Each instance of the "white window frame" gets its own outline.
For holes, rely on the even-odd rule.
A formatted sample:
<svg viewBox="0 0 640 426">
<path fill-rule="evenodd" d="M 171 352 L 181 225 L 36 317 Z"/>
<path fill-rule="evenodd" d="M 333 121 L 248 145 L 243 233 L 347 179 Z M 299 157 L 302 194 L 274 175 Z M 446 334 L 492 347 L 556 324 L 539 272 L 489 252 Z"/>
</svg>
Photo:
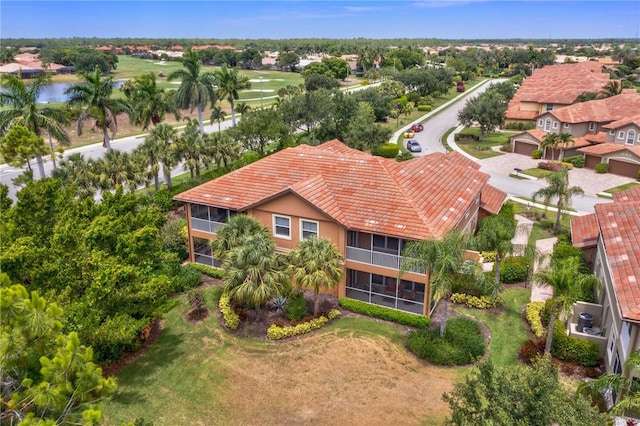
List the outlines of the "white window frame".
<svg viewBox="0 0 640 426">
<path fill-rule="evenodd" d="M 589 131 L 595 131 L 595 122 L 590 122 L 589 125 Z"/>
<path fill-rule="evenodd" d="M 614 131 L 613 129 L 609 131 L 610 136 L 611 135 L 615 135 L 615 129 Z"/>
<path fill-rule="evenodd" d="M 558 127 L 558 123 L 559 122 L 555 121 L 553 123 L 553 129 L 557 129 Z"/>
<path fill-rule="evenodd" d="M 538 126 L 541 127 L 544 125 L 544 121 L 543 119 L 539 119 L 538 122 Z"/>
<path fill-rule="evenodd" d="M 615 344 L 617 337 L 616 338 L 616 334 L 612 329 L 608 346 L 608 353 L 610 361 L 612 356 L 615 348 Z"/>
<path fill-rule="evenodd" d="M 544 131 L 550 131 L 551 129 L 551 121 L 550 119 L 546 119 L 545 122 Z"/>
<path fill-rule="evenodd" d="M 279 215 L 273 214 L 273 236 L 276 238 L 291 240 L 291 217 L 282 215 Z M 277 219 L 285 219 L 289 222 L 287 227 L 288 231 L 288 235 L 280 234 L 279 235 L 277 228 L 280 227 L 285 227 L 282 225 L 278 225 L 277 223 Z"/>
<path fill-rule="evenodd" d="M 627 138 L 625 142 L 625 144 L 629 145 L 633 145 L 635 142 L 635 131 L 633 130 L 629 130 L 627 133 Z"/>
<path fill-rule="evenodd" d="M 620 333 L 620 340 L 622 347 L 624 356 L 626 357 L 629 352 L 628 350 L 630 341 L 631 333 L 631 326 L 629 322 L 623 321 Z"/>
<path fill-rule="evenodd" d="M 618 134 L 618 139 L 623 139 L 624 141 L 625 137 L 625 132 L 623 131 L 619 131 Z"/>
<path fill-rule="evenodd" d="M 304 224 L 306 223 L 315 224 L 316 228 L 315 235 L 317 237 L 319 237 L 319 223 L 320 222 L 307 219 L 301 219 L 299 220 L 300 224 L 300 241 L 301 241 L 311 237 L 310 236 L 304 237 L 304 232 L 312 232 L 314 231 L 305 230 L 304 228 Z"/>
<path fill-rule="evenodd" d="M 570 127 L 569 123 L 564 123 L 563 125 L 563 129 L 564 128 L 566 129 Z"/>
</svg>

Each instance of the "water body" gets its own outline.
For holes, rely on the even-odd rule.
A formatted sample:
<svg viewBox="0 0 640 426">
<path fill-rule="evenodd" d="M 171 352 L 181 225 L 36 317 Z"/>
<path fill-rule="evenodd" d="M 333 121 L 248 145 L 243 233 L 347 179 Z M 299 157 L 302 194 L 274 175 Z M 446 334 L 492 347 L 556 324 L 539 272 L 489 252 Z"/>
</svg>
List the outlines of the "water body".
<svg viewBox="0 0 640 426">
<path fill-rule="evenodd" d="M 59 102 L 63 102 L 67 101 L 69 97 L 63 93 L 70 86 L 75 83 L 52 83 L 43 86 L 43 90 L 37 100 L 40 103 Z M 124 83 L 123 81 L 118 81 L 113 83 L 114 89 L 120 88 Z"/>
</svg>

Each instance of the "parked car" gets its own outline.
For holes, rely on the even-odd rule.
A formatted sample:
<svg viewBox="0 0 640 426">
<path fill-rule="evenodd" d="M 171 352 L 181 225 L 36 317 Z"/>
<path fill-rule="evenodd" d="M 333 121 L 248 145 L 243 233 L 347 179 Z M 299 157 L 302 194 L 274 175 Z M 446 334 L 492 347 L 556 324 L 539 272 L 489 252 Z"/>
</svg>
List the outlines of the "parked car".
<svg viewBox="0 0 640 426">
<path fill-rule="evenodd" d="M 411 130 L 408 130 L 404 132 L 403 137 L 409 139 L 414 137 L 415 136 L 415 132 Z"/>
<path fill-rule="evenodd" d="M 408 141 L 407 142 L 406 147 L 409 152 L 421 152 L 421 146 L 417 140 L 410 140 Z"/>
<path fill-rule="evenodd" d="M 411 130 L 414 132 L 420 132 L 424 130 L 424 128 L 422 124 L 420 124 L 416 123 L 411 126 Z"/>
</svg>

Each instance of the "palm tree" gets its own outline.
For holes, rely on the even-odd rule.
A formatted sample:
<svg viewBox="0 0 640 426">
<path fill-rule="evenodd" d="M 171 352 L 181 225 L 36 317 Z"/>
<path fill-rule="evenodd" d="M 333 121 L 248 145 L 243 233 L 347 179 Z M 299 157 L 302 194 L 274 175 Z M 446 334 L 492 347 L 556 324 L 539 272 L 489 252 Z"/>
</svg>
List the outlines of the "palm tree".
<svg viewBox="0 0 640 426">
<path fill-rule="evenodd" d="M 98 160 L 95 164 L 96 181 L 99 188 L 105 190 L 113 189 L 121 186 L 132 193 L 136 190 L 138 185 L 144 183 L 142 169 L 135 155 L 117 150 L 111 150 L 106 153 L 102 159 Z"/>
<path fill-rule="evenodd" d="M 135 116 L 134 123 L 141 126 L 146 130 L 150 124 L 156 126 L 164 120 L 166 112 L 173 113 L 177 121 L 180 115 L 174 99 L 174 91 L 168 92 L 157 86 L 155 73 L 150 72 L 127 82 L 131 82 L 131 86 L 123 86 L 123 91 L 131 103 Z"/>
<path fill-rule="evenodd" d="M 540 271 L 534 275 L 534 279 L 544 284 L 551 286 L 554 294 L 548 333 L 545 349 L 545 354 L 550 353 L 551 349 L 553 333 L 555 325 L 556 314 L 559 314 L 560 319 L 564 321 L 571 315 L 573 309 L 573 305 L 596 287 L 601 287 L 601 282 L 595 275 L 580 273 L 580 262 L 578 258 L 574 257 L 569 257 L 556 264 L 553 268 Z"/>
<path fill-rule="evenodd" d="M 190 121 L 187 117 L 188 123 L 183 133 L 178 138 L 176 142 L 176 148 L 180 155 L 185 161 L 184 168 L 189 170 L 192 178 L 200 176 L 201 167 L 207 167 L 211 162 L 203 134 L 199 133 L 198 128 L 198 123 L 195 119 Z"/>
<path fill-rule="evenodd" d="M 250 111 L 251 109 L 251 108 L 248 104 L 244 102 L 239 102 L 236 108 L 236 110 L 239 114 L 243 115 Z"/>
<path fill-rule="evenodd" d="M 93 160 L 86 160 L 82 154 L 78 153 L 74 153 L 65 159 L 61 160 L 59 167 L 52 172 L 52 177 L 60 180 L 66 186 L 75 185 L 78 197 L 92 197 L 96 192 L 96 177 L 94 171 L 95 166 Z"/>
<path fill-rule="evenodd" d="M 475 248 L 482 251 L 496 251 L 495 270 L 495 278 L 496 283 L 500 281 L 500 270 L 501 262 L 505 255 L 512 253 L 514 251 L 514 247 L 511 241 L 514 237 L 516 232 L 516 222 L 499 215 L 495 215 L 484 218 L 480 224 L 479 229 L 475 237 L 471 241 L 471 245 Z"/>
<path fill-rule="evenodd" d="M 225 260 L 231 250 L 242 245 L 247 238 L 253 235 L 260 233 L 264 234 L 269 237 L 269 231 L 259 222 L 255 219 L 245 214 L 238 214 L 230 218 L 226 224 L 217 231 L 216 239 L 211 241 L 211 250 L 214 257 L 220 260 Z"/>
<path fill-rule="evenodd" d="M 405 260 L 402 265 L 401 274 L 411 269 L 418 268 L 426 270 L 431 288 L 431 299 L 437 303 L 441 300 L 444 304 L 444 317 L 440 324 L 440 335 L 444 336 L 447 318 L 447 299 L 455 279 L 463 273 L 464 258 L 463 251 L 466 245 L 466 234 L 454 228 L 441 240 L 426 240 L 410 242 L 406 245 L 403 254 Z"/>
<path fill-rule="evenodd" d="M 617 393 L 617 402 L 608 411 L 614 415 L 622 415 L 628 412 L 636 413 L 640 411 L 640 386 L 630 373 L 640 366 L 640 350 L 636 350 L 630 354 L 625 363 L 622 374 L 612 373 L 605 373 L 594 381 L 584 382 L 579 385 L 578 392 L 586 396 L 590 396 L 594 402 L 598 401 L 605 392 L 613 390 Z"/>
<path fill-rule="evenodd" d="M 225 132 L 219 132 L 215 133 L 211 133 L 205 136 L 209 153 L 212 159 L 216 164 L 218 168 L 229 166 L 237 160 L 241 158 L 242 145 L 232 138 L 231 135 Z"/>
<path fill-rule="evenodd" d="M 140 153 L 146 160 L 146 164 L 149 169 L 149 175 L 153 177 L 155 190 L 159 190 L 160 186 L 159 177 L 160 167 L 160 163 L 165 147 L 162 140 L 152 137 L 147 137 L 141 145 L 137 147 L 135 151 Z"/>
<path fill-rule="evenodd" d="M 287 277 L 282 263 L 275 253 L 275 246 L 270 236 L 262 231 L 246 238 L 243 243 L 230 251 L 223 265 L 225 272 L 224 284 L 226 292 L 235 300 L 253 304 L 256 312 L 256 321 L 260 321 L 260 306 L 264 303 L 280 293 L 287 283 Z"/>
<path fill-rule="evenodd" d="M 551 149 L 551 160 L 554 161 L 555 150 L 560 146 L 568 147 L 569 143 L 573 142 L 572 135 L 569 133 L 548 133 L 543 139 L 540 146 L 544 149 L 549 148 Z"/>
<path fill-rule="evenodd" d="M 151 131 L 145 142 L 151 140 L 150 144 L 157 145 L 159 146 L 157 160 L 162 166 L 165 184 L 170 191 L 172 187 L 171 176 L 171 169 L 176 166 L 180 158 L 180 155 L 176 146 L 178 135 L 177 131 L 172 127 L 161 122 L 158 126 L 151 130 Z"/>
<path fill-rule="evenodd" d="M 539 190 L 533 194 L 532 198 L 534 202 L 539 199 L 543 199 L 544 203 L 547 204 L 553 199 L 557 199 L 557 216 L 555 225 L 555 229 L 559 230 L 562 212 L 565 206 L 569 206 L 571 201 L 571 197 L 575 195 L 581 195 L 585 193 L 580 187 L 576 186 L 569 187 L 568 170 L 564 166 L 556 172 L 554 172 L 544 178 L 549 184 L 548 186 Z"/>
<path fill-rule="evenodd" d="M 598 94 L 598 98 L 603 99 L 601 98 L 606 98 L 614 96 L 621 94 L 623 90 L 621 82 L 617 80 L 612 80 L 603 87 Z"/>
<path fill-rule="evenodd" d="M 338 251 L 336 247 L 329 239 L 314 237 L 300 241 L 297 248 L 291 251 L 288 255 L 290 264 L 288 268 L 288 273 L 295 281 L 299 287 L 308 288 L 312 288 L 314 292 L 314 316 L 318 316 L 319 306 L 318 294 L 322 288 L 335 288 L 343 277 L 343 257 Z"/>
<path fill-rule="evenodd" d="M 98 66 L 93 73 L 82 73 L 80 76 L 83 81 L 83 83 L 73 85 L 65 90 L 65 94 L 69 95 L 69 100 L 66 102 L 71 106 L 79 105 L 84 108 L 77 121 L 77 133 L 81 136 L 84 120 L 90 118 L 94 119 L 97 127 L 102 130 L 103 136 L 103 145 L 107 150 L 111 150 L 109 131 L 111 131 L 111 138 L 115 137 L 117 130 L 117 113 L 126 112 L 131 120 L 133 113 L 130 107 L 125 101 L 118 99 L 112 99 L 113 87 L 111 76 L 102 80 Z"/>
<path fill-rule="evenodd" d="M 56 165 L 52 137 L 61 145 L 69 145 L 69 136 L 63 126 L 69 122 L 68 114 L 61 109 L 38 103 L 38 98 L 44 89 L 45 85 L 50 82 L 51 78 L 49 74 L 41 74 L 34 77 L 27 85 L 20 75 L 3 75 L 0 80 L 3 89 L 0 93 L 0 106 L 6 106 L 10 108 L 0 110 L 0 134 L 4 135 L 13 124 L 20 124 L 38 136 L 42 136 L 42 131 L 47 130 L 54 169 Z M 39 153 L 36 158 L 38 164 L 40 177 L 44 178 L 44 169 L 42 157 Z"/>
<path fill-rule="evenodd" d="M 224 121 L 226 114 L 222 107 L 218 105 L 214 105 L 211 109 L 211 113 L 210 120 L 211 123 L 216 122 L 218 123 L 218 130 L 220 133 L 221 129 L 221 122 Z"/>
<path fill-rule="evenodd" d="M 232 126 L 236 127 L 235 108 L 235 102 L 239 97 L 238 90 L 247 89 L 251 87 L 248 77 L 239 74 L 236 69 L 229 69 L 226 64 L 223 64 L 220 70 L 216 70 L 215 74 L 217 78 L 218 87 L 217 94 L 219 98 L 225 98 L 230 104 L 232 120 Z"/>
<path fill-rule="evenodd" d="M 180 79 L 181 83 L 175 94 L 175 98 L 177 106 L 182 109 L 197 109 L 200 133 L 204 134 L 203 116 L 202 116 L 203 110 L 210 101 L 213 106 L 216 101 L 216 97 L 214 87 L 216 84 L 216 76 L 210 72 L 201 73 L 201 66 L 198 59 L 197 53 L 188 49 L 183 57 L 183 65 L 184 69 L 174 71 L 166 78 L 169 81 Z"/>
</svg>

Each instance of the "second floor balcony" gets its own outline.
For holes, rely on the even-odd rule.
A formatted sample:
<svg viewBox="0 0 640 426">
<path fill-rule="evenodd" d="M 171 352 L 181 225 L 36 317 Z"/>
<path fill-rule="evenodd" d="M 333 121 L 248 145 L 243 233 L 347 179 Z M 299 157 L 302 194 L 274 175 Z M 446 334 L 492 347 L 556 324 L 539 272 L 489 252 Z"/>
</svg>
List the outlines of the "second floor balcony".
<svg viewBox="0 0 640 426">
<path fill-rule="evenodd" d="M 230 217 L 237 213 L 237 212 L 227 209 L 196 204 L 190 204 L 190 213 L 191 229 L 209 233 L 216 234 L 219 229 L 224 226 Z"/>
<path fill-rule="evenodd" d="M 401 254 L 407 240 L 382 235 L 366 233 L 354 231 L 348 231 L 347 245 L 346 250 L 346 259 L 354 261 L 383 267 L 396 270 L 401 270 L 405 258 Z M 424 269 L 415 268 L 411 268 L 407 271 L 423 274 L 425 274 Z"/>
</svg>

